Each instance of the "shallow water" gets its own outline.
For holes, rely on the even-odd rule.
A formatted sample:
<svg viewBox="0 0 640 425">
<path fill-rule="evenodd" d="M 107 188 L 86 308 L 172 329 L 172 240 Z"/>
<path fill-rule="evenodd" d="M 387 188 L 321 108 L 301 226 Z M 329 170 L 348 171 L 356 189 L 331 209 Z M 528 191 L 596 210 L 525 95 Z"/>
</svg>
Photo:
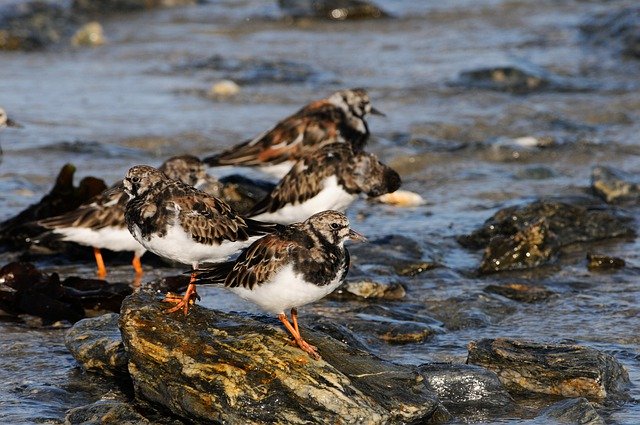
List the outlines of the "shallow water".
<svg viewBox="0 0 640 425">
<path fill-rule="evenodd" d="M 99 49 L 60 47 L 37 53 L 1 53 L 0 62 L 0 105 L 25 128 L 4 130 L 0 137 L 5 156 L 0 166 L 0 220 L 12 216 L 48 191 L 60 167 L 68 161 L 77 165 L 77 179 L 92 174 L 112 183 L 137 163 L 159 164 L 165 157 L 185 152 L 202 155 L 258 134 L 304 104 L 342 87 L 367 87 L 374 105 L 388 115 L 369 119 L 373 139 L 369 149 L 400 171 L 406 189 L 420 193 L 429 202 L 423 207 L 400 209 L 358 201 L 349 211 L 354 227 L 372 239 L 391 234 L 404 234 L 418 241 L 427 257 L 435 256 L 443 266 L 412 277 L 397 278 L 407 289 L 406 301 L 380 303 L 396 311 L 426 314 L 429 307 L 453 297 L 488 297 L 510 313 L 491 316 L 488 325 L 441 333 L 425 343 L 403 345 L 369 344 L 383 358 L 410 364 L 437 361 L 465 362 L 467 342 L 481 338 L 512 337 L 587 345 L 614 355 L 630 371 L 632 401 L 616 408 L 604 408 L 599 411 L 611 424 L 636 424 L 640 419 L 640 328 L 639 243 L 635 240 L 619 240 L 589 246 L 588 250 L 624 258 L 628 267 L 607 274 L 587 271 L 584 247 L 567 250 L 556 264 L 538 271 L 480 277 L 473 275 L 482 253 L 467 251 L 457 244 L 454 236 L 470 232 L 499 209 L 545 196 L 564 197 L 587 194 L 592 165 L 605 164 L 632 172 L 639 168 L 640 103 L 637 97 L 640 63 L 618 59 L 612 51 L 583 44 L 577 25 L 595 13 L 625 2 L 537 2 L 492 0 L 444 2 L 379 2 L 397 19 L 356 22 L 303 22 L 295 25 L 282 20 L 275 4 L 249 0 L 225 2 L 121 16 L 102 21 L 109 42 Z M 63 420 L 65 410 L 94 401 L 108 391 L 101 383 L 88 382 L 62 344 L 63 329 L 0 323 L 3 348 L 0 370 L 9 372 L 0 384 L 0 421 L 4 423 L 57 423 Z M 462 71 L 500 65 L 536 65 L 568 80 L 586 81 L 589 90 L 518 95 L 482 90 L 470 90 L 450 85 Z M 540 283 L 559 295 L 542 304 L 521 304 L 481 292 L 487 284 L 516 281 Z M 203 305 L 226 310 L 257 311 L 253 307 L 215 288 L 202 288 Z M 236 71 L 184 69 L 184 65 L 216 55 L 244 64 Z M 213 82 L 223 78 L 242 80 L 240 94 L 228 99 L 203 96 Z M 552 136 L 559 144 L 547 149 L 514 148 L 507 140 L 523 136 Z M 334 317 L 347 313 L 354 303 L 324 300 L 303 310 Z M 282 82 L 264 70 L 266 62 L 289 62 L 302 81 Z M 93 275 L 91 263 L 59 266 L 43 259 L 37 266 L 63 275 Z M 126 280 L 132 278 L 128 264 L 115 267 L 109 279 Z M 184 270 L 165 268 L 152 270 L 147 266 L 145 281 Z M 1 255 L 1 265 L 16 257 L 10 253 Z M 638 218 L 638 208 L 627 208 L 626 213 Z"/>
</svg>

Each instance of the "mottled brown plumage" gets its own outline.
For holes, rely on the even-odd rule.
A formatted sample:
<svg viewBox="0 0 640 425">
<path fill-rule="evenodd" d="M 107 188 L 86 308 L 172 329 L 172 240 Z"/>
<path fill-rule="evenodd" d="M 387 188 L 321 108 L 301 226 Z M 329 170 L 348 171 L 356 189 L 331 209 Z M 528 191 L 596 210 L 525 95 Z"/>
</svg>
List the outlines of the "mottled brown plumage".
<svg viewBox="0 0 640 425">
<path fill-rule="evenodd" d="M 369 130 L 365 118 L 369 113 L 382 114 L 371 107 L 368 95 L 364 89 L 341 90 L 327 98 L 310 103 L 292 115 L 279 122 L 271 129 L 253 139 L 230 148 L 221 153 L 205 158 L 204 161 L 211 166 L 221 166 L 225 165 L 263 167 L 282 165 L 294 161 L 326 144 L 337 142 L 348 143 L 358 150 L 363 148 L 369 137 Z M 281 176 L 288 171 L 287 167 L 278 167 L 274 172 Z"/>
</svg>

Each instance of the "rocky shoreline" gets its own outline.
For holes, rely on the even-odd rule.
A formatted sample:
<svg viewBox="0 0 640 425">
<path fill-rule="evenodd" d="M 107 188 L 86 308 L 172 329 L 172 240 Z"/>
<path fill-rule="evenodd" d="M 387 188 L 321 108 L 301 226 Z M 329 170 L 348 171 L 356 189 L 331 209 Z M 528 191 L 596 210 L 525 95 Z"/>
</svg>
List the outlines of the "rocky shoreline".
<svg viewBox="0 0 640 425">
<path fill-rule="evenodd" d="M 614 403 L 628 398 L 629 377 L 623 367 L 612 357 L 593 349 L 563 344 L 540 344 L 515 340 L 483 340 L 470 343 L 467 364 L 431 363 L 415 367 L 393 364 L 335 339 L 321 331 L 303 328 L 308 340 L 318 347 L 323 359 L 316 362 L 289 344 L 288 338 L 275 321 L 266 317 L 226 313 L 195 306 L 187 318 L 163 313 L 165 307 L 155 292 L 138 291 L 124 300 L 121 313 L 81 320 L 68 331 L 65 341 L 67 347 L 88 374 L 95 373 L 132 383 L 135 395 L 130 399 L 73 409 L 66 418 L 71 424 L 82 411 L 105 411 L 125 422 L 133 417 L 143 421 L 140 405 L 149 406 L 186 421 L 196 423 L 222 422 L 243 423 L 440 423 L 477 417 L 479 411 L 487 418 L 530 416 L 563 418 L 566 423 L 604 423 L 593 408 L 603 403 Z M 523 410 L 513 398 L 537 394 L 560 395 L 568 399 L 535 412 Z"/>
</svg>

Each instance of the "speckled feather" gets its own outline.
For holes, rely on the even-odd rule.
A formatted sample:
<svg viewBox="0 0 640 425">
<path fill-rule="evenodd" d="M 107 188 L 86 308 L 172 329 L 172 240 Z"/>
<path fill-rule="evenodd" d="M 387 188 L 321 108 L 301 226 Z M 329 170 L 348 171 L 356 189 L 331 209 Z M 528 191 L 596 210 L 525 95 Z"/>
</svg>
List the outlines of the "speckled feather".
<svg viewBox="0 0 640 425">
<path fill-rule="evenodd" d="M 271 129 L 253 139 L 237 145 L 218 154 L 205 158 L 204 161 L 211 166 L 234 165 L 249 166 L 258 166 L 270 164 L 279 164 L 286 161 L 296 160 L 323 145 L 336 142 L 349 143 L 356 149 L 361 149 L 368 142 L 369 130 L 364 117 L 371 109 L 367 93 L 363 89 L 341 90 L 328 98 L 312 102 L 290 116 L 279 122 Z"/>
<path fill-rule="evenodd" d="M 348 145 L 340 143 L 334 143 L 325 146 L 297 161 L 289 172 L 268 195 L 256 204 L 246 215 L 253 216 L 265 213 L 272 213 L 290 204 L 300 204 L 316 196 L 324 187 L 325 179 L 331 176 L 336 176 L 338 185 L 347 193 L 355 195 L 362 193 L 372 196 L 377 196 L 397 190 L 400 186 L 400 177 L 395 171 L 378 161 L 375 155 L 360 151 L 356 152 Z"/>
<path fill-rule="evenodd" d="M 294 274 L 300 274 L 306 282 L 319 286 L 323 286 L 335 281 L 336 277 L 344 277 L 349 266 L 349 254 L 336 234 L 349 227 L 345 217 L 346 226 L 334 231 L 336 235 L 328 236 L 318 229 L 315 217 L 338 216 L 342 219 L 343 215 L 334 211 L 325 211 L 302 223 L 296 223 L 283 227 L 275 233 L 261 238 L 244 250 L 236 260 L 218 264 L 209 269 L 196 271 L 199 283 L 223 284 L 227 287 L 251 289 L 270 282 L 278 272 L 288 265 L 292 265 Z"/>
</svg>

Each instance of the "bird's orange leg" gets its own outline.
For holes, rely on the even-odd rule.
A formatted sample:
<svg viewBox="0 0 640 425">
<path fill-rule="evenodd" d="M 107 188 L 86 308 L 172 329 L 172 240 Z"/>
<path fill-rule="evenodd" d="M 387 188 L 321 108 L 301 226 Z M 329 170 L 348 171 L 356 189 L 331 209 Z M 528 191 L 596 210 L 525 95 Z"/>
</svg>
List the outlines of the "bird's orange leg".
<svg viewBox="0 0 640 425">
<path fill-rule="evenodd" d="M 93 249 L 96 262 L 97 266 L 97 273 L 98 277 L 103 278 L 107 275 L 107 271 L 105 266 L 101 252 L 99 248 L 94 247 Z"/>
<path fill-rule="evenodd" d="M 140 258 L 137 254 L 134 254 L 132 261 L 132 265 L 135 271 L 136 276 L 142 276 L 144 274 Z"/>
<path fill-rule="evenodd" d="M 316 360 L 320 360 L 321 358 L 317 351 L 317 347 L 314 346 L 306 342 L 301 336 L 298 330 L 296 330 L 297 326 L 297 317 L 294 320 L 295 328 L 289 321 L 285 313 L 280 313 L 277 318 L 282 322 L 286 329 L 290 332 L 293 337 L 295 341 L 297 346 L 307 353 Z M 292 310 L 292 318 L 294 317 Z"/>
<path fill-rule="evenodd" d="M 167 302 L 176 303 L 175 306 L 165 310 L 165 313 L 171 313 L 176 311 L 182 308 L 185 316 L 187 315 L 190 304 L 195 304 L 196 299 L 199 300 L 200 298 L 196 291 L 196 286 L 193 282 L 195 282 L 196 274 L 192 272 L 190 281 L 184 296 L 182 297 L 176 294 L 168 293 L 165 297 L 164 301 Z"/>
</svg>

